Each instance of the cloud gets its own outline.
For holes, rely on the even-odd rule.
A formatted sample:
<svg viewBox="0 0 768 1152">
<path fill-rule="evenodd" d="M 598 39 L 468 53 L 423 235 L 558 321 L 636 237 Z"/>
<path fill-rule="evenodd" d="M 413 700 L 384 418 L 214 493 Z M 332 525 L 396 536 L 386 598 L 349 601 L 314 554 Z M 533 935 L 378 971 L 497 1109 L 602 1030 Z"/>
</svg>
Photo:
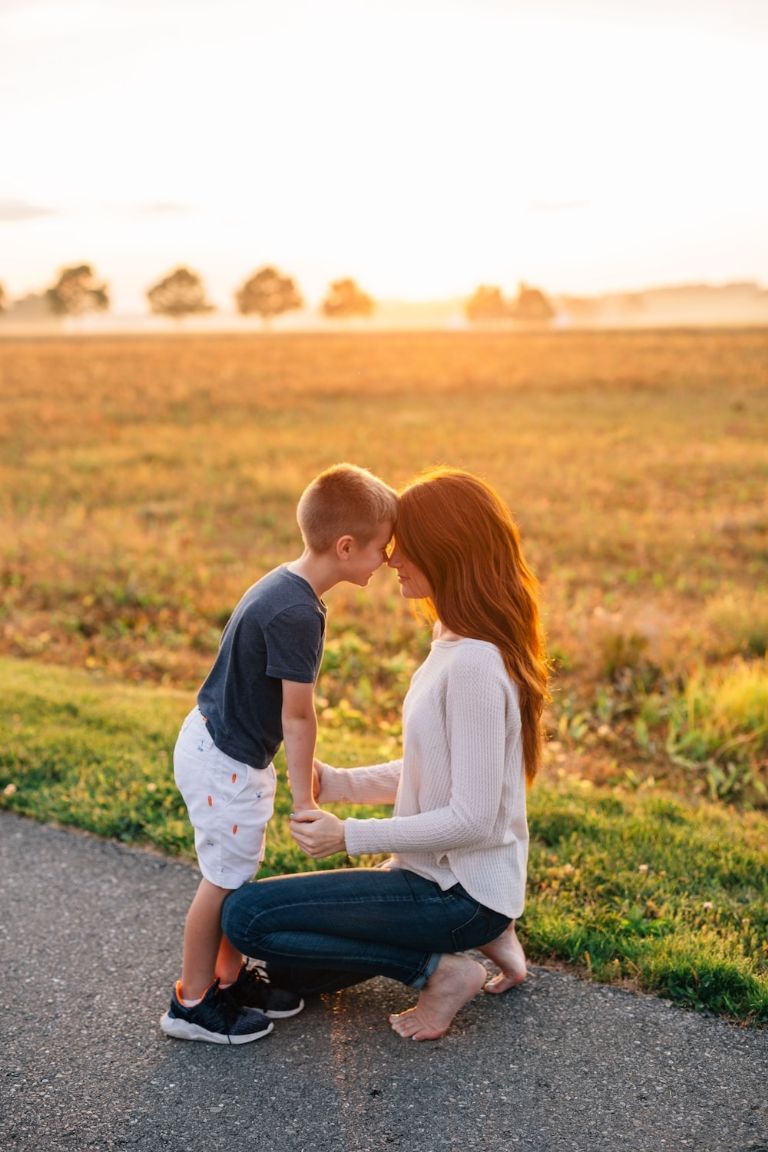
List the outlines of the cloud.
<svg viewBox="0 0 768 1152">
<path fill-rule="evenodd" d="M 43 217 L 58 215 L 57 210 L 32 204 L 21 200 L 0 200 L 0 222 L 17 222 L 35 219 Z"/>
</svg>

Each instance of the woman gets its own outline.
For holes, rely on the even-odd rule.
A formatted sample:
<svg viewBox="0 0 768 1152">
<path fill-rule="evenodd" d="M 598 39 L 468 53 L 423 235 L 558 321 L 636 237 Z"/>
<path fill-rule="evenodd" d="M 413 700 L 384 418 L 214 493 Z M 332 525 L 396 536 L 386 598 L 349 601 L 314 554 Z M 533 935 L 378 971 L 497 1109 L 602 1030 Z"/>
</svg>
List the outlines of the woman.
<svg viewBox="0 0 768 1152">
<path fill-rule="evenodd" d="M 336 853 L 393 853 L 384 866 L 271 878 L 242 887 L 226 900 L 222 921 L 225 934 L 244 954 L 264 960 L 274 982 L 305 992 L 337 989 L 380 974 L 420 990 L 416 1007 L 389 1019 L 395 1032 L 417 1040 L 436 1039 L 446 1031 L 456 1012 L 485 986 L 488 992 L 500 993 L 525 979 L 525 958 L 513 927 L 523 908 L 528 844 L 524 790 L 539 768 L 541 752 L 540 717 L 547 694 L 547 670 L 534 578 L 523 559 L 517 528 L 504 504 L 489 485 L 469 473 L 439 468 L 414 481 L 401 495 L 390 567 L 396 570 L 404 598 L 423 600 L 435 623 L 430 654 L 414 675 L 404 706 L 404 759 L 381 765 L 345 770 L 317 764 L 321 803 L 395 803 L 392 818 L 342 820 L 326 810 L 299 812 L 292 817 L 292 833 L 302 849 L 315 859 Z M 484 965 L 461 953 L 477 948 L 499 965 L 500 974 L 487 985 Z"/>
</svg>

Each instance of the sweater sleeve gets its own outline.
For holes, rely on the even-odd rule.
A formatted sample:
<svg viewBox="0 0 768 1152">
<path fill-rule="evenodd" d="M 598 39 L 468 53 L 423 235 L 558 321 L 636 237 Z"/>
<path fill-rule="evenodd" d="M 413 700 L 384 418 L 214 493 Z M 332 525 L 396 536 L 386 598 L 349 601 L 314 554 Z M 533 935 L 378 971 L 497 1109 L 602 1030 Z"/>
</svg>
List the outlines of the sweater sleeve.
<svg viewBox="0 0 768 1152">
<path fill-rule="evenodd" d="M 322 777 L 322 786 L 319 799 L 321 803 L 345 802 L 355 804 L 373 804 L 394 803 L 402 769 L 402 759 L 377 765 L 347 769 L 339 769 L 325 766 Z"/>
<path fill-rule="evenodd" d="M 454 668 L 449 679 L 446 698 L 446 733 L 449 752 L 450 798 L 446 806 L 408 816 L 397 816 L 387 819 L 346 819 L 344 823 L 347 850 L 350 854 L 419 851 L 436 853 L 482 846 L 492 832 L 500 806 L 505 769 L 506 709 L 507 694 L 499 673 L 493 669 L 468 662 Z"/>
</svg>

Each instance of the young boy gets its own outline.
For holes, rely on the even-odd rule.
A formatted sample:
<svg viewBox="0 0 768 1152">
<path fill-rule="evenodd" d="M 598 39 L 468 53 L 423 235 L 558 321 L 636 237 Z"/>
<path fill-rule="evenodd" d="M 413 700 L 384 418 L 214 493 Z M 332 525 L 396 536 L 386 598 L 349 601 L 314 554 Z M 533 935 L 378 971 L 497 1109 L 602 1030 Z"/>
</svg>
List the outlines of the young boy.
<svg viewBox="0 0 768 1152">
<path fill-rule="evenodd" d="M 304 1006 L 298 995 L 272 987 L 221 934 L 220 911 L 226 895 L 250 879 L 263 858 L 267 822 L 272 817 L 275 786 L 274 755 L 283 741 L 294 810 L 314 809 L 313 766 L 317 726 L 314 705 L 314 687 L 322 656 L 326 609 L 321 596 L 343 580 L 364 587 L 385 559 L 396 516 L 396 493 L 367 470 L 342 463 L 321 473 L 303 492 L 296 512 L 305 547 L 301 557 L 268 573 L 243 595 L 224 630 L 215 662 L 198 695 L 197 705 L 183 723 L 174 752 L 175 779 L 189 811 L 202 878 L 185 922 L 182 973 L 160 1027 L 175 1038 L 226 1044 L 248 1043 L 272 1031 L 271 1019 L 292 1016 Z"/>
</svg>

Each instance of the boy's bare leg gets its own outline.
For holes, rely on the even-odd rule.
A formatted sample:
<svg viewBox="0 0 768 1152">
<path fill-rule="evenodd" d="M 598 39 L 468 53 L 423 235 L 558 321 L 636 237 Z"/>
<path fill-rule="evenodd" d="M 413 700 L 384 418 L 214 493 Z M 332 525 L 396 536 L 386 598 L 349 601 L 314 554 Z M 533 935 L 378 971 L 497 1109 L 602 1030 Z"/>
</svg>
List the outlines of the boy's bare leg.
<svg viewBox="0 0 768 1152">
<path fill-rule="evenodd" d="M 222 935 L 215 970 L 216 976 L 224 987 L 236 981 L 243 963 L 243 954 L 233 946 L 226 936 Z"/>
<path fill-rule="evenodd" d="M 403 1037 L 418 1040 L 428 1040 L 440 1038 L 447 1030 L 456 1013 L 481 990 L 487 975 L 482 965 L 463 955 L 443 954 L 437 967 L 421 991 L 416 1006 L 402 1013 L 389 1016 L 390 1023 L 394 1031 Z"/>
<path fill-rule="evenodd" d="M 484 991 L 495 994 L 499 994 L 520 984 L 525 980 L 527 973 L 526 958 L 522 947 L 516 935 L 514 922 L 512 922 L 505 931 L 495 940 L 477 949 L 494 962 L 500 968 L 501 972 L 485 984 Z"/>
<path fill-rule="evenodd" d="M 222 935 L 220 923 L 221 906 L 229 890 L 217 886 L 203 878 L 192 902 L 185 923 L 182 974 L 182 994 L 187 1001 L 202 998 L 216 975 L 225 983 L 229 983 L 235 980 L 243 958 L 238 952 L 236 968 L 233 958 L 234 949 Z"/>
</svg>

